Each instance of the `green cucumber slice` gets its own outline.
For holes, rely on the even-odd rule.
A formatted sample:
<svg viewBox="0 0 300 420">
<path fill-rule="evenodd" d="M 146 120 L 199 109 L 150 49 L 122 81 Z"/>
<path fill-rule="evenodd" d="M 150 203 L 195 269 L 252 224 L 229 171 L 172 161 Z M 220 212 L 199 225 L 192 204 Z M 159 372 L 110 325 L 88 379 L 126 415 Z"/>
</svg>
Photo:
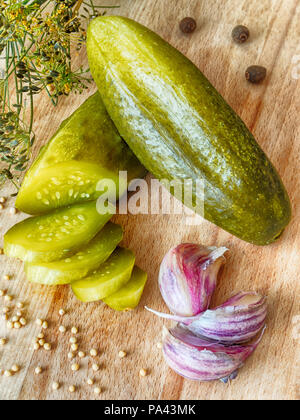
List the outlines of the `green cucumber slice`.
<svg viewBox="0 0 300 420">
<path fill-rule="evenodd" d="M 118 133 L 105 108 L 98 91 L 81 105 L 68 119 L 63 122 L 58 130 L 45 147 L 42 148 L 38 157 L 27 173 L 25 177 L 16 200 L 16 207 L 23 212 L 34 215 L 48 212 L 53 209 L 73 204 L 97 199 L 101 193 L 96 188 L 99 180 L 108 179 L 116 182 L 118 190 L 119 171 L 127 171 L 128 182 L 134 178 L 144 176 L 146 171 L 133 154 Z M 127 187 L 126 180 L 120 188 L 120 195 Z"/>
<path fill-rule="evenodd" d="M 55 210 L 47 215 L 38 216 L 29 218 L 17 224 L 8 231 L 4 237 L 4 251 L 7 256 L 18 258 L 27 262 L 46 262 L 55 261 L 72 255 L 89 242 L 103 227 L 111 218 L 111 214 L 102 215 L 97 212 L 95 201 Z"/>
<path fill-rule="evenodd" d="M 102 300 L 107 304 L 107 305 L 113 309 L 118 311 L 131 310 L 137 307 L 139 303 L 142 296 L 147 279 L 147 273 L 135 266 L 133 270 L 131 278 L 129 282 L 118 291 L 114 294 Z"/>
<path fill-rule="evenodd" d="M 115 293 L 127 283 L 130 279 L 135 261 L 135 256 L 131 251 L 123 248 L 118 248 L 107 261 L 102 264 L 97 271 L 96 271 L 90 276 L 72 283 L 72 289 L 76 297 L 83 302 L 91 302 L 103 299 Z"/>
<path fill-rule="evenodd" d="M 121 226 L 108 222 L 89 244 L 73 256 L 62 260 L 45 263 L 34 264 L 30 263 L 25 263 L 25 270 L 28 280 L 31 282 L 50 285 L 68 284 L 75 280 L 77 280 L 86 276 L 92 271 L 98 268 L 102 263 L 106 261 L 121 241 L 123 237 L 123 231 Z"/>
</svg>

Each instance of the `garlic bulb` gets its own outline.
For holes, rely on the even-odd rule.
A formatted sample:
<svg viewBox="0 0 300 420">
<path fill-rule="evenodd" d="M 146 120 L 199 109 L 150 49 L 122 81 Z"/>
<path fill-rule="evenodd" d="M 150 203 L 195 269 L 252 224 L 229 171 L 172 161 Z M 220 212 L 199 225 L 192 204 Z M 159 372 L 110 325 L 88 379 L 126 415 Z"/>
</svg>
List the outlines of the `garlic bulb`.
<svg viewBox="0 0 300 420">
<path fill-rule="evenodd" d="M 210 341 L 196 336 L 185 327 L 178 326 L 168 331 L 164 331 L 163 354 L 168 365 L 176 372 L 180 375 L 191 380 L 204 381 L 220 380 L 225 383 L 235 378 L 238 370 L 249 356 L 254 352 L 260 341 L 263 333 L 253 344 L 228 346 L 215 342 Z"/>
<path fill-rule="evenodd" d="M 174 314 L 186 317 L 194 316 L 208 309 L 211 299 L 216 287 L 217 281 L 217 276 L 220 268 L 225 261 L 224 254 L 228 249 L 224 247 L 219 248 L 213 247 L 209 248 L 201 245 L 185 243 L 171 249 L 165 256 L 161 265 L 159 276 L 159 285 L 162 296 L 170 311 Z"/>
</svg>

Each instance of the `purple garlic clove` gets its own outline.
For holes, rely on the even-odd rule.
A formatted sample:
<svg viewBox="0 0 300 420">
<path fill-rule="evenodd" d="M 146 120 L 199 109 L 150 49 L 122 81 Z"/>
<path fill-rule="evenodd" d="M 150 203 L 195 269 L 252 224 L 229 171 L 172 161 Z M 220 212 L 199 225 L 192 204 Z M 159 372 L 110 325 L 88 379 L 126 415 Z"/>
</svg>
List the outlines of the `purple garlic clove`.
<svg viewBox="0 0 300 420">
<path fill-rule="evenodd" d="M 146 307 L 147 310 L 162 318 L 168 319 L 179 322 L 187 326 L 188 329 L 198 336 L 202 336 L 208 339 L 229 344 L 240 343 L 249 341 L 257 335 L 260 330 L 264 327 L 267 315 L 267 299 L 254 292 L 241 292 L 230 299 L 220 306 L 212 310 L 208 310 L 194 317 L 185 317 L 177 315 L 165 314 L 155 311 Z"/>
<path fill-rule="evenodd" d="M 253 344 L 243 345 L 227 346 L 219 343 L 215 343 L 196 336 L 183 326 L 178 326 L 165 333 L 163 348 L 164 357 L 168 365 L 176 372 L 180 375 L 191 380 L 203 381 L 222 380 L 225 384 L 229 379 L 234 379 L 237 375 L 237 371 L 254 351 L 261 340 L 263 333 Z"/>
<path fill-rule="evenodd" d="M 190 331 L 199 336 L 204 336 L 209 339 L 229 344 L 246 342 L 254 338 L 265 325 L 267 314 L 267 299 L 259 294 L 252 292 L 242 292 L 231 298 L 220 306 L 212 310 L 208 310 L 194 318 L 194 320 L 188 320 L 180 321 L 185 323 Z"/>
<path fill-rule="evenodd" d="M 220 268 L 225 261 L 224 253 L 228 250 L 224 247 L 219 248 L 211 247 L 205 247 L 201 245 L 193 244 L 181 244 L 169 251 L 164 258 L 160 268 L 159 281 L 160 291 L 165 302 L 172 313 L 181 316 L 187 317 L 194 316 L 208 309 L 210 304 L 211 298 L 215 290 L 217 281 L 217 276 Z"/>
</svg>

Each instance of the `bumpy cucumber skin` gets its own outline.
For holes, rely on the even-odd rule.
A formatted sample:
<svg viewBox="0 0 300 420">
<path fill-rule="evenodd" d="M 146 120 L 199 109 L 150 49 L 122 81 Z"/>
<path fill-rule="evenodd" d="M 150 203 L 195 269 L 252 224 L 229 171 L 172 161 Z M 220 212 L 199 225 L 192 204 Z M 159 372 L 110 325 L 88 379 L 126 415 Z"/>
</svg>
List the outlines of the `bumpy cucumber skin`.
<svg viewBox="0 0 300 420">
<path fill-rule="evenodd" d="M 111 308 L 118 311 L 124 311 L 131 310 L 135 309 L 138 305 L 142 296 L 147 280 L 147 273 L 135 266 L 133 270 L 131 278 L 129 282 L 118 291 L 114 294 L 102 300 L 105 303 Z"/>
<path fill-rule="evenodd" d="M 103 168 L 103 178 L 118 179 L 119 171 L 128 171 L 128 179 L 145 176 L 145 170 L 120 136 L 117 131 L 105 108 L 98 91 L 84 102 L 69 118 L 64 121 L 46 146 L 42 148 L 39 155 L 27 173 L 25 177 L 16 200 L 16 207 L 23 212 L 30 214 L 41 214 L 57 208 L 76 203 L 97 199 L 100 193 L 95 190 Z M 93 179 L 90 185 L 86 186 L 88 195 L 75 193 L 78 182 L 74 177 L 74 166 L 76 170 L 76 163 L 83 163 L 86 168 L 86 177 L 90 177 L 90 172 L 95 174 L 97 179 Z M 61 194 L 59 180 L 55 181 L 62 173 L 74 178 L 74 186 L 70 183 L 65 194 Z M 83 180 L 85 170 L 79 165 L 77 169 L 81 169 Z M 74 190 L 72 196 L 67 193 Z M 51 184 L 53 178 L 55 184 Z M 36 194 L 41 196 L 37 199 Z M 56 199 L 57 193 L 60 198 Z"/>
<path fill-rule="evenodd" d="M 258 245 L 266 245 L 276 240 L 290 221 L 291 211 L 289 198 L 278 174 L 243 122 L 201 72 L 185 57 L 156 34 L 139 24 L 127 18 L 112 16 L 95 18 L 89 25 L 87 46 L 90 68 L 106 107 L 119 132 L 145 167 L 159 179 L 194 179 L 205 179 L 204 217 L 227 231 L 248 242 Z"/>
<path fill-rule="evenodd" d="M 95 270 L 105 261 L 106 261 L 121 241 L 123 237 L 123 231 L 121 226 L 108 222 L 90 243 L 80 250 L 81 256 L 80 260 L 78 253 L 66 259 L 46 263 L 31 264 L 33 263 L 25 263 L 25 270 L 27 280 L 34 283 L 43 284 L 50 286 L 69 284 L 74 281 L 85 277 L 94 270 Z"/>
</svg>

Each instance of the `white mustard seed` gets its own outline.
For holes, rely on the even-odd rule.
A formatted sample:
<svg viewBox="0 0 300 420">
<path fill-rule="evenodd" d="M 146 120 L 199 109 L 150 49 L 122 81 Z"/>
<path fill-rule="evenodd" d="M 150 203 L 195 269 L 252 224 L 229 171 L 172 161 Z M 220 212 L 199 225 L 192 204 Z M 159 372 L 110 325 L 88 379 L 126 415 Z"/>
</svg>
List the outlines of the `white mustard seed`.
<svg viewBox="0 0 300 420">
<path fill-rule="evenodd" d="M 35 368 L 35 374 L 38 375 L 42 373 L 42 368 L 39 366 Z"/>
<path fill-rule="evenodd" d="M 49 343 L 45 343 L 43 347 L 46 351 L 50 351 L 51 349 L 51 344 Z"/>
<path fill-rule="evenodd" d="M 65 310 L 61 308 L 59 311 L 59 315 L 61 316 L 64 316 L 65 314 Z"/>
<path fill-rule="evenodd" d="M 11 369 L 12 371 L 16 373 L 20 371 L 20 366 L 16 364 L 14 364 Z"/>
<path fill-rule="evenodd" d="M 4 372 L 4 376 L 7 377 L 11 377 L 12 376 L 12 372 L 9 370 L 5 370 Z"/>
<path fill-rule="evenodd" d="M 68 359 L 72 360 L 73 359 L 75 358 L 75 354 L 73 352 L 69 352 L 68 355 Z"/>
<path fill-rule="evenodd" d="M 76 344 L 77 342 L 77 338 L 75 337 L 71 337 L 69 341 L 71 344 Z"/>
<path fill-rule="evenodd" d="M 52 387 L 53 390 L 55 391 L 59 389 L 60 388 L 60 384 L 57 382 L 53 382 Z"/>
<path fill-rule="evenodd" d="M 147 370 L 145 369 L 141 369 L 139 373 L 141 377 L 146 377 L 147 375 Z"/>
<path fill-rule="evenodd" d="M 99 387 L 95 387 L 94 389 L 94 393 L 97 395 L 99 395 L 101 392 L 101 388 Z"/>
<path fill-rule="evenodd" d="M 45 320 L 42 324 L 42 328 L 44 329 L 48 329 L 48 322 L 46 321 Z"/>
<path fill-rule="evenodd" d="M 128 354 L 124 351 L 119 351 L 119 355 L 118 353 L 119 357 L 120 358 L 125 358 L 127 355 Z"/>
<path fill-rule="evenodd" d="M 74 385 L 70 385 L 72 386 L 69 386 L 69 391 L 70 393 L 74 393 L 76 391 L 76 387 Z"/>
<path fill-rule="evenodd" d="M 22 327 L 22 326 L 20 322 L 14 322 L 13 326 L 15 330 L 16 329 L 21 329 Z"/>
<path fill-rule="evenodd" d="M 79 351 L 78 353 L 78 357 L 80 358 L 84 358 L 86 355 L 83 351 Z"/>
<path fill-rule="evenodd" d="M 90 378 L 87 380 L 87 384 L 91 386 L 92 385 L 94 384 L 94 380 Z"/>
<path fill-rule="evenodd" d="M 7 339 L 5 338 L 0 338 L 0 346 L 4 346 L 7 342 Z"/>
<path fill-rule="evenodd" d="M 16 215 L 17 213 L 17 209 L 15 207 L 11 207 L 9 210 L 10 215 Z"/>
<path fill-rule="evenodd" d="M 97 350 L 96 349 L 92 349 L 90 350 L 90 354 L 92 357 L 96 357 L 98 354 Z"/>
<path fill-rule="evenodd" d="M 93 364 L 92 367 L 93 371 L 97 372 L 97 370 L 98 372 L 100 368 L 98 364 Z"/>
<path fill-rule="evenodd" d="M 73 365 L 72 363 L 71 370 L 74 371 L 78 371 L 80 369 L 80 365 L 76 363 L 74 363 Z"/>
<path fill-rule="evenodd" d="M 59 327 L 59 332 L 64 333 L 66 332 L 66 327 L 62 325 Z"/>
<path fill-rule="evenodd" d="M 78 328 L 74 327 L 72 327 L 71 332 L 71 333 L 75 335 L 76 334 L 78 333 Z"/>
<path fill-rule="evenodd" d="M 42 326 L 43 324 L 43 320 L 39 319 L 38 320 L 37 318 L 36 323 L 38 326 Z"/>
<path fill-rule="evenodd" d="M 3 280 L 5 281 L 9 281 L 11 278 L 11 276 L 7 274 L 3 276 Z"/>
<path fill-rule="evenodd" d="M 5 295 L 6 291 L 2 289 L 0 289 L 0 297 L 3 297 Z"/>
<path fill-rule="evenodd" d="M 78 349 L 78 344 L 75 344 L 75 343 L 71 345 L 71 350 L 73 351 L 77 351 Z"/>
</svg>

